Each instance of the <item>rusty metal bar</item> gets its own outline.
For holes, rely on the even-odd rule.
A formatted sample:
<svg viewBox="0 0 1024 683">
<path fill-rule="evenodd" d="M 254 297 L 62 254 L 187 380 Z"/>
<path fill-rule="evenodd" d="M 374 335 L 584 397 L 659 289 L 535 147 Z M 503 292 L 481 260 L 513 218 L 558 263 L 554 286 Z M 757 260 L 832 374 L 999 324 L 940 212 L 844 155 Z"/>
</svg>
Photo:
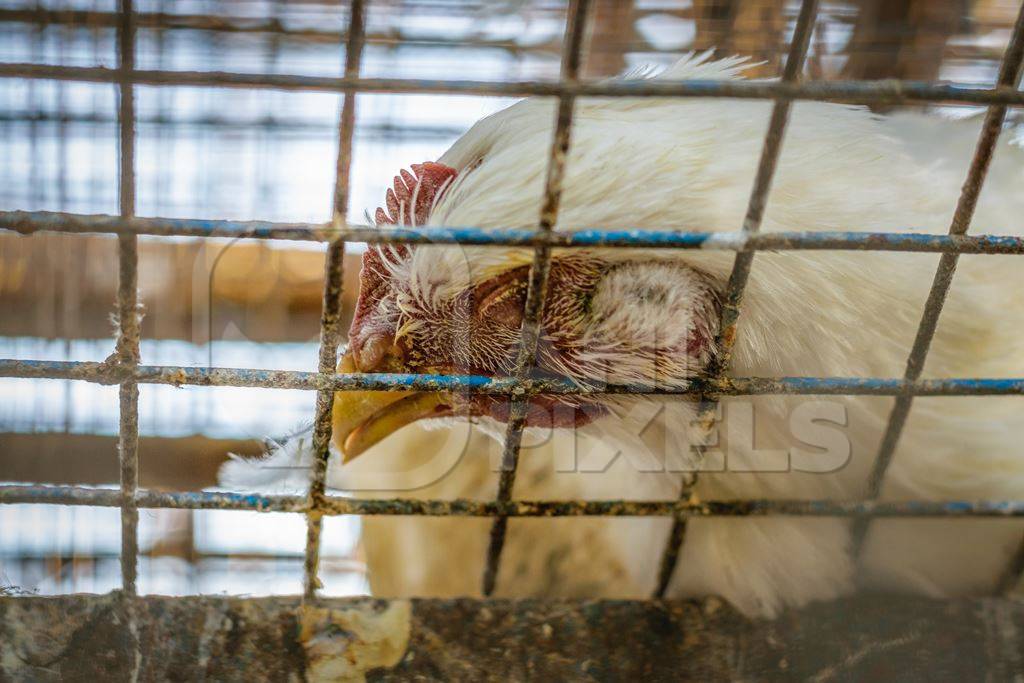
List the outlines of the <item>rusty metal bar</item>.
<svg viewBox="0 0 1024 683">
<path fill-rule="evenodd" d="M 40 232 L 122 234 L 165 236 L 329 242 L 335 240 L 351 242 L 423 244 L 453 244 L 491 246 L 545 246 L 561 248 L 605 248 L 614 247 L 754 251 L 832 250 L 975 254 L 1024 255 L 1024 237 L 1009 235 L 957 235 L 908 232 L 806 231 L 759 233 L 598 228 L 560 232 L 513 229 L 491 229 L 467 227 L 402 227 L 383 229 L 356 226 L 336 228 L 332 223 L 293 223 L 199 219 L 145 218 L 41 212 L 0 211 L 0 229 L 28 235 Z"/>
<path fill-rule="evenodd" d="M 759 232 L 789 117 L 791 101 L 780 98 L 774 103 L 741 233 L 751 235 Z M 724 297 L 716 340 L 717 354 L 708 374 L 721 377 L 727 372 L 736 338 L 740 308 L 752 265 L 755 251 L 742 249 L 737 252 Z M 799 81 L 816 21 L 818 0 L 803 0 L 782 77 L 782 83 L 792 84 Z M 674 521 L 662 555 L 655 597 L 663 597 L 667 589 L 676 566 L 686 536 L 686 520 L 680 517 Z M 710 395 L 702 398 L 697 421 L 706 424 L 715 410 L 717 401 Z M 690 499 L 697 482 L 697 474 L 685 475 L 681 483 L 680 498 Z"/>
<path fill-rule="evenodd" d="M 919 396 L 1007 396 L 1024 395 L 1024 378 L 950 378 L 909 380 L 897 378 L 789 377 L 772 378 L 744 377 L 697 378 L 672 386 L 614 385 L 583 387 L 569 380 L 553 378 L 490 377 L 481 375 L 441 375 L 386 373 L 329 373 L 251 369 L 140 365 L 132 369 L 108 362 L 53 361 L 0 359 L 0 377 L 77 380 L 110 385 L 132 380 L 138 383 L 180 386 L 223 386 L 341 391 L 445 391 L 495 395 L 532 394 L 576 395 L 642 394 L 655 396 L 664 395 L 832 395 L 898 396 L 907 393 Z"/>
<path fill-rule="evenodd" d="M 995 594 L 1000 595 L 1004 595 L 1008 594 L 1016 588 L 1021 583 L 1022 575 L 1024 572 L 1024 538 L 1018 545 L 997 582 Z"/>
<path fill-rule="evenodd" d="M 333 390 L 325 388 L 317 391 L 313 439 L 314 457 L 308 494 L 307 531 L 304 572 L 304 596 L 306 600 L 314 600 L 321 583 L 317 577 L 321 543 L 322 520 L 320 509 L 325 493 L 332 427 Z M 336 238 L 329 243 L 326 257 L 319 359 L 320 374 L 335 373 L 338 362 L 338 348 L 341 340 L 343 268 L 345 241 Z M 333 196 L 333 225 L 340 228 L 346 224 L 349 205 L 352 148 L 355 126 L 356 93 L 347 93 L 344 98 L 339 122 L 338 151 L 336 165 L 336 178 Z M 345 77 L 358 78 L 365 33 L 365 5 L 363 0 L 353 0 L 350 6 L 348 38 L 346 42 Z"/>
<path fill-rule="evenodd" d="M 1007 112 L 1007 106 L 997 105 L 988 108 L 969 170 L 961 192 L 949 230 L 949 235 L 963 235 L 968 231 L 976 206 Z M 940 258 L 913 345 L 906 364 L 904 378 L 909 381 L 917 380 L 921 376 L 946 298 L 951 287 L 958 261 L 958 255 L 947 253 Z M 914 396 L 908 393 L 896 397 L 879 450 L 868 480 L 867 499 L 876 499 L 880 496 L 886 473 L 891 464 L 903 429 L 910 413 Z M 1021 75 L 1024 62 L 1024 4 L 1022 4 L 997 77 L 997 85 L 1016 88 Z M 851 531 L 854 552 L 859 553 L 866 539 L 868 524 L 856 523 Z"/>
<path fill-rule="evenodd" d="M 118 452 L 120 473 L 121 565 L 123 594 L 130 599 L 136 597 L 139 547 L 138 536 L 138 450 L 139 436 L 138 417 L 139 395 L 138 383 L 130 375 L 119 385 L 119 411 Z M 133 0 L 118 0 L 117 55 L 120 79 L 118 83 L 119 176 L 118 185 L 119 211 L 122 218 L 131 218 L 135 212 L 136 183 L 135 172 L 135 116 L 134 85 L 128 76 L 134 68 L 135 52 L 135 22 Z M 138 295 L 138 264 L 137 235 L 119 234 L 118 319 L 119 328 L 115 352 L 110 359 L 131 373 L 140 361 L 140 321 Z M 132 602 L 125 606 L 124 616 L 127 636 L 134 654 L 128 658 L 129 678 L 136 680 L 142 665 L 137 610 Z"/>
<path fill-rule="evenodd" d="M 537 245 L 530 270 L 520 342 L 515 368 L 515 377 L 521 381 L 528 376 L 535 364 L 551 258 L 551 248 L 545 245 Z M 558 217 L 566 162 L 570 143 L 575 97 L 564 92 L 559 95 L 555 126 L 548 161 L 544 196 L 539 218 L 538 233 L 551 234 Z M 512 394 L 503 450 L 497 497 L 498 502 L 509 502 L 514 487 L 522 437 L 528 410 L 529 396 L 521 391 Z M 578 81 L 590 0 L 571 0 L 567 7 L 565 34 L 562 53 L 561 81 L 572 83 Z M 508 524 L 507 517 L 499 516 L 494 521 L 491 528 L 482 585 L 483 595 L 490 596 L 494 590 Z"/>
<path fill-rule="evenodd" d="M 120 418 L 118 447 L 120 467 L 121 525 L 121 564 L 123 589 L 127 595 L 136 595 L 138 544 L 138 511 L 135 497 L 138 486 L 138 410 L 139 390 L 136 380 L 129 374 L 119 387 Z M 140 325 L 137 296 L 137 273 L 138 267 L 137 236 L 122 233 L 118 236 L 119 250 L 118 322 L 119 329 L 114 360 L 124 370 L 133 371 L 140 361 Z M 127 79 L 119 82 L 119 207 L 122 218 L 131 218 L 135 212 L 135 117 L 133 83 Z M 134 69 L 134 52 L 135 30 L 132 0 L 119 0 L 118 45 L 118 62 L 123 74 Z"/>
<path fill-rule="evenodd" d="M 754 499 L 696 501 L 679 499 L 656 501 L 605 500 L 524 500 L 420 499 L 404 498 L 372 499 L 325 495 L 316 509 L 322 515 L 435 516 L 478 517 L 643 517 L 662 516 L 711 517 L 789 516 L 816 517 L 1013 518 L 1024 517 L 1024 501 L 851 501 L 782 499 L 776 500 Z M 147 509 L 188 509 L 243 510 L 263 512 L 308 513 L 311 509 L 308 495 L 270 495 L 224 492 L 178 492 L 143 490 L 136 494 L 139 507 Z M 69 486 L 1 485 L 0 504 L 54 504 L 80 506 L 115 507 L 120 505 L 120 492 L 115 489 Z"/>
<path fill-rule="evenodd" d="M 979 88 L 906 81 L 822 81 L 802 84 L 760 81 L 693 80 L 680 82 L 649 80 L 594 82 L 487 81 L 378 78 L 344 78 L 274 74 L 149 70 L 133 70 L 129 76 L 134 84 L 293 90 L 336 92 L 423 94 L 455 94 L 521 97 L 531 96 L 614 97 L 706 97 L 748 99 L 802 100 L 894 105 L 919 103 L 1024 106 L 1024 93 L 1011 87 Z M 45 79 L 113 83 L 119 80 L 118 70 L 101 67 L 58 66 L 24 63 L 0 63 L 0 77 Z"/>
<path fill-rule="evenodd" d="M 774 104 L 747 209 L 741 229 L 743 234 L 751 235 L 759 232 L 786 130 L 792 102 L 778 99 Z M 735 342 L 739 314 L 755 252 L 742 248 L 738 253 L 728 282 L 722 307 L 716 362 L 716 375 L 727 370 Z M 814 27 L 817 10 L 817 0 L 803 0 L 791 48 L 783 71 L 782 82 L 793 83 L 799 80 Z"/>
</svg>

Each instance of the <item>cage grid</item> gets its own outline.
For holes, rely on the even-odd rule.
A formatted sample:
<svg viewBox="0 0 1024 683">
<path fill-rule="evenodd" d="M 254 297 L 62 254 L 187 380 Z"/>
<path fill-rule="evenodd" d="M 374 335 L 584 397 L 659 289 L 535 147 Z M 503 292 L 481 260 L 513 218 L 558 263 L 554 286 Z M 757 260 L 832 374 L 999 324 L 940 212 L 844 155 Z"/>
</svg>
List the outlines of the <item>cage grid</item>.
<svg viewBox="0 0 1024 683">
<path fill-rule="evenodd" d="M 53 503 L 121 508 L 123 593 L 135 596 L 139 508 L 227 509 L 294 512 L 307 517 L 304 600 L 317 600 L 321 517 L 340 514 L 466 516 L 494 517 L 482 592 L 491 595 L 497 578 L 508 518 L 535 516 L 665 516 L 675 520 L 662 559 L 656 595 L 663 594 L 683 546 L 687 519 L 703 516 L 795 515 L 852 517 L 858 545 L 873 517 L 1024 517 L 1024 501 L 881 501 L 878 495 L 915 396 L 1024 395 L 1024 379 L 961 378 L 921 379 L 923 366 L 960 254 L 1024 254 L 1024 237 L 966 234 L 1009 106 L 1024 106 L 1024 93 L 1018 89 L 1024 58 L 1024 4 L 1019 12 L 993 88 L 983 88 L 902 81 L 864 82 L 800 82 L 800 76 L 815 23 L 818 0 L 802 1 L 781 81 L 587 82 L 579 74 L 591 0 L 571 0 L 567 11 L 560 80 L 507 83 L 359 77 L 365 33 L 365 0 L 351 2 L 343 77 L 148 70 L 135 69 L 136 14 L 132 0 L 118 0 L 116 68 L 0 63 L 0 77 L 116 83 L 119 99 L 119 216 L 10 211 L 0 213 L 0 228 L 27 234 L 42 231 L 115 234 L 119 250 L 118 332 L 114 354 L 103 362 L 0 360 L 0 377 L 71 379 L 119 385 L 120 417 L 119 434 L 120 490 L 70 486 L 0 485 L 0 503 Z M 531 501 L 512 498 L 516 467 L 529 397 L 541 393 L 641 393 L 694 396 L 706 407 L 725 395 L 793 394 L 894 396 L 895 400 L 864 500 L 695 500 L 691 494 L 695 474 L 688 477 L 677 501 Z M 311 224 L 147 218 L 135 217 L 135 115 L 133 87 L 140 84 L 324 91 L 343 94 L 332 222 Z M 374 230 L 346 224 L 356 94 L 370 92 L 556 96 L 558 106 L 537 230 L 492 231 L 471 227 Z M 570 234 L 554 233 L 575 105 L 578 97 L 701 97 L 773 99 L 774 105 L 745 219 L 739 232 L 715 234 L 677 230 L 647 231 L 598 227 Z M 984 123 L 948 234 L 819 232 L 759 233 L 792 102 L 812 100 L 866 104 L 953 103 L 987 105 Z M 654 390 L 625 385 L 583 389 L 561 380 L 531 378 L 552 248 L 588 246 L 734 250 L 736 254 L 718 336 L 726 352 L 709 377 Z M 510 377 L 358 373 L 336 374 L 339 344 L 342 261 L 346 242 L 530 246 L 534 251 L 515 373 Z M 137 291 L 138 237 L 142 235 L 318 241 L 327 243 L 318 372 L 141 365 Z M 785 377 L 728 377 L 728 353 L 735 339 L 745 284 L 756 252 L 818 249 L 940 253 L 941 257 L 902 378 Z M 504 443 L 499 489 L 494 500 L 361 499 L 328 495 L 325 486 L 335 390 L 435 390 L 439 388 L 510 396 L 512 408 Z M 148 491 L 138 487 L 138 387 L 139 383 L 305 389 L 317 392 L 314 443 L 316 454 L 308 495 Z M 1024 569 L 1024 542 L 1001 577 L 1000 590 L 1008 589 Z"/>
</svg>

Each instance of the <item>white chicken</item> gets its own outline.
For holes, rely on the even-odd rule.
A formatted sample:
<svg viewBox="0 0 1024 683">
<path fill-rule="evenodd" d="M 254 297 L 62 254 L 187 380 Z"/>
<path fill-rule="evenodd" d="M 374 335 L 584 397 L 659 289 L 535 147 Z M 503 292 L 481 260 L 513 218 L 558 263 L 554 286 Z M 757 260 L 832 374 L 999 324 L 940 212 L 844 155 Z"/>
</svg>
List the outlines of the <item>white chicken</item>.
<svg viewBox="0 0 1024 683">
<path fill-rule="evenodd" d="M 761 517 L 692 519 L 668 597 L 719 595 L 748 615 L 773 616 L 784 608 L 839 597 L 860 588 L 942 596 L 990 593 L 1024 533 L 1020 520 L 909 519 L 873 521 L 861 558 L 851 557 L 849 519 Z M 741 227 L 771 107 L 771 102 L 646 98 L 578 100 L 557 231 L 602 227 L 735 231 Z M 699 376 L 713 355 L 719 304 L 735 255 L 713 250 L 555 250 L 538 367 L 587 386 L 625 382 L 660 385 Z M 946 232 L 979 128 L 976 121 L 946 121 L 917 114 L 881 119 L 860 107 L 801 102 L 794 105 L 762 229 Z M 757 254 L 747 291 L 730 371 L 735 376 L 901 377 L 938 257 L 933 254 L 820 251 Z M 345 370 L 508 374 L 515 354 L 530 249 L 431 246 L 368 251 Z M 724 398 L 717 442 L 695 488 L 699 499 L 862 499 L 893 398 L 775 396 Z M 542 395 L 533 402 L 514 495 L 518 498 L 668 500 L 679 496 L 683 468 L 696 464 L 690 424 L 696 409 L 691 399 L 607 396 L 574 402 Z M 336 398 L 338 445 L 359 459 L 332 467 L 329 483 L 361 495 L 493 499 L 507 404 L 493 399 L 421 394 L 377 398 L 345 391 Z M 556 105 L 549 100 L 527 99 L 478 123 L 437 161 L 400 176 L 377 222 L 532 229 L 537 222 Z M 882 499 L 1024 499 L 1024 422 L 1020 398 L 917 398 L 883 489 Z M 651 594 L 671 521 L 663 518 L 512 519 L 496 592 L 504 596 L 646 597 Z M 925 377 L 1008 377 L 1024 375 L 1024 270 L 1017 256 L 963 256 L 926 365 Z M 381 596 L 478 594 L 488 534 L 488 518 L 366 518 L 363 534 L 373 592 Z M 974 233 L 1020 233 L 1024 227 L 1024 152 L 1001 143 L 974 219 Z M 741 78 L 744 59 L 712 61 L 703 55 L 687 58 L 657 78 Z M 233 461 L 221 472 L 224 484 L 240 488 L 267 481 L 266 462 Z M 272 465 L 309 461 L 309 453 L 293 443 L 271 454 Z"/>
</svg>

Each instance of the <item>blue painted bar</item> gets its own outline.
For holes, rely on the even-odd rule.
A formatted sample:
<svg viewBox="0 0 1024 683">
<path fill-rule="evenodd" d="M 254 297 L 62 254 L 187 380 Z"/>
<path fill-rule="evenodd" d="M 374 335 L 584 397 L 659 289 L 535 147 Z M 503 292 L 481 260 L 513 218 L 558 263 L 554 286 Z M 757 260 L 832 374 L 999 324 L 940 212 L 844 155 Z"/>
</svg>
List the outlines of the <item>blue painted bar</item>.
<svg viewBox="0 0 1024 683">
<path fill-rule="evenodd" d="M 690 395 L 698 394 L 741 395 L 793 394 L 800 395 L 862 395 L 893 396 L 907 393 L 922 396 L 963 396 L 1024 395 L 1024 378 L 952 378 L 911 381 L 895 378 L 790 377 L 771 378 L 747 377 L 696 380 L 680 385 L 655 388 L 637 385 L 617 385 L 582 387 L 567 379 L 538 378 L 520 381 L 512 377 L 491 377 L 476 375 L 389 374 L 383 373 L 325 374 L 295 371 L 167 366 L 138 366 L 134 372 L 119 366 L 93 362 L 0 359 L 0 377 L 79 380 L 105 384 L 116 384 L 129 379 L 142 383 L 181 385 L 269 388 L 392 391 L 438 391 L 495 394 L 510 394 L 519 389 L 529 392 L 564 395 L 607 394 Z"/>
<path fill-rule="evenodd" d="M 724 250 L 729 251 L 847 250 L 1019 255 L 1024 254 L 1024 236 L 988 235 L 957 236 L 908 232 L 876 233 L 848 231 L 762 233 L 754 235 L 732 232 L 717 233 L 679 230 L 597 229 L 549 233 L 520 229 L 488 229 L 472 227 L 374 228 L 360 226 L 337 231 L 327 224 L 160 218 L 122 218 L 118 216 L 9 211 L 0 213 L 0 228 L 26 234 L 41 232 L 129 234 L 160 236 L 183 236 L 204 238 L 265 239 L 326 242 L 337 239 L 353 242 L 535 247 L 539 245 L 572 248 L 604 248 L 617 247 Z"/>
</svg>

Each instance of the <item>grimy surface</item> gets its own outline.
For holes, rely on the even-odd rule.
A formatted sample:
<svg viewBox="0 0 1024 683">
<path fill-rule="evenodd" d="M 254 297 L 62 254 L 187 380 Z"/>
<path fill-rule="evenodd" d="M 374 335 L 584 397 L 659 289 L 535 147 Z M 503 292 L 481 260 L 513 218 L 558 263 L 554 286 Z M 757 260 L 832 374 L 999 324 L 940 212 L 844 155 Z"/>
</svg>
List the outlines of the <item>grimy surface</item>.
<svg viewBox="0 0 1024 683">
<path fill-rule="evenodd" d="M 286 681 L 471 680 L 478 681 L 563 680 L 811 680 L 992 681 L 1015 680 L 1024 672 L 1024 601 L 999 599 L 940 601 L 879 596 L 814 605 L 770 621 L 749 621 L 715 599 L 687 602 L 334 599 L 303 607 L 298 598 L 152 597 L 129 599 L 118 594 L 0 598 L 0 681 Z M 127 629 L 128 610 L 134 608 L 137 632 Z"/>
</svg>

